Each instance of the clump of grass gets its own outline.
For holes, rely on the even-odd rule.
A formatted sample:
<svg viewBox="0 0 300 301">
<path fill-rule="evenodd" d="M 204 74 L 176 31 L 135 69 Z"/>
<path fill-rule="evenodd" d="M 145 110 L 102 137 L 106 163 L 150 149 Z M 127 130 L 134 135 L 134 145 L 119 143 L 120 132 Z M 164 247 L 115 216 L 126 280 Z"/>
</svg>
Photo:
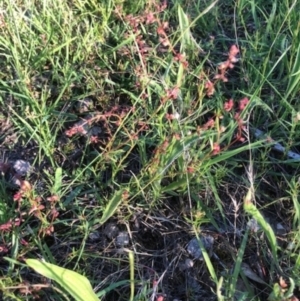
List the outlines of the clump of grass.
<svg viewBox="0 0 300 301">
<path fill-rule="evenodd" d="M 297 9 L 298 1 L 221 3 L 217 2 L 165 1 L 109 1 L 105 3 L 74 1 L 70 3 L 56 1 L 39 3 L 19 1 L 15 4 L 5 0 L 0 6 L 0 46 L 1 52 L 0 97 L 0 146 L 2 151 L 0 193 L 0 253 L 7 258 L 2 261 L 1 288 L 4 297 L 24 301 L 28 296 L 58 301 L 67 297 L 64 288 L 55 286 L 52 296 L 47 293 L 42 279 L 20 263 L 29 258 L 43 258 L 49 263 L 73 270 L 88 277 L 98 296 L 105 300 L 230 300 L 296 300 L 299 286 L 298 231 L 298 162 L 273 149 L 274 141 L 282 144 L 285 151 L 299 152 L 299 108 L 297 103 L 299 42 Z M 187 250 L 188 243 L 196 235 L 204 260 L 191 258 Z M 27 176 L 17 174 L 12 165 L 18 158 L 29 162 L 33 168 Z M 201 239 L 206 236 L 214 242 L 211 250 L 207 250 Z M 256 136 L 257 131 L 264 132 L 265 136 Z"/>
</svg>

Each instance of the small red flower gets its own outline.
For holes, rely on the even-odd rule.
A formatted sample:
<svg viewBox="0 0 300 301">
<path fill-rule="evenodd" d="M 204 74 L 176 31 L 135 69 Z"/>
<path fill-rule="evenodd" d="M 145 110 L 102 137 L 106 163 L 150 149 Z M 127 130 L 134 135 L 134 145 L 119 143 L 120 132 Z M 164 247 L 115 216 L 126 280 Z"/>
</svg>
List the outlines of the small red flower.
<svg viewBox="0 0 300 301">
<path fill-rule="evenodd" d="M 215 122 L 212 118 L 210 119 L 204 124 L 203 128 L 204 130 L 214 127 L 215 123 Z"/>
<path fill-rule="evenodd" d="M 14 194 L 13 199 L 15 201 L 20 201 L 22 199 L 23 195 L 23 192 L 22 194 L 19 190 L 18 192 Z"/>
<path fill-rule="evenodd" d="M 214 79 L 218 79 L 223 81 L 224 82 L 228 82 L 228 78 L 224 75 L 224 72 L 220 73 L 222 74 L 218 74 L 214 76 Z"/>
<path fill-rule="evenodd" d="M 74 126 L 69 129 L 65 131 L 65 134 L 69 137 L 71 137 L 75 135 L 76 134 L 86 134 L 86 130 L 84 129 L 83 124 L 75 124 Z"/>
<path fill-rule="evenodd" d="M 185 55 L 180 53 L 176 53 L 176 55 L 174 57 L 175 61 L 180 61 L 180 62 L 185 60 Z"/>
<path fill-rule="evenodd" d="M 242 111 L 243 111 L 245 107 L 246 107 L 249 102 L 249 99 L 246 97 L 242 99 L 239 101 L 239 110 Z"/>
<path fill-rule="evenodd" d="M 221 149 L 219 144 L 218 143 L 214 143 L 213 146 L 213 155 L 215 155 L 219 153 L 220 153 L 220 151 Z"/>
<path fill-rule="evenodd" d="M 206 94 L 208 96 L 212 96 L 214 94 L 215 90 L 214 85 L 211 81 L 207 81 L 205 84 Z"/>
<path fill-rule="evenodd" d="M 173 120 L 173 115 L 171 114 L 166 113 L 168 114 L 165 115 L 167 120 Z"/>
<path fill-rule="evenodd" d="M 51 202 L 55 202 L 59 201 L 59 196 L 55 195 L 51 195 L 50 197 L 47 197 L 47 201 Z"/>
<path fill-rule="evenodd" d="M 193 166 L 189 166 L 188 168 L 187 166 L 187 173 L 189 174 L 193 174 L 195 172 L 195 168 Z"/>
<path fill-rule="evenodd" d="M 52 220 L 53 221 L 59 216 L 59 212 L 54 208 L 53 208 L 50 213 Z"/>
<path fill-rule="evenodd" d="M 219 70 L 223 70 L 222 71 L 227 69 L 230 68 L 230 61 L 228 60 L 226 61 L 221 63 L 218 67 Z"/>
<path fill-rule="evenodd" d="M 167 98 L 169 99 L 173 99 L 174 100 L 178 98 L 180 90 L 176 85 L 174 88 L 168 90 L 167 94 Z"/>
<path fill-rule="evenodd" d="M 164 38 L 160 37 L 159 40 L 161 44 L 165 47 L 169 46 L 170 44 L 169 40 L 166 38 Z"/>
<path fill-rule="evenodd" d="M 20 186 L 22 192 L 27 192 L 32 190 L 32 186 L 31 185 L 27 180 L 23 180 L 21 184 L 21 188 Z"/>
<path fill-rule="evenodd" d="M 0 231 L 2 231 L 7 232 L 11 230 L 13 225 L 12 226 L 12 222 L 10 219 L 7 223 L 3 224 L 0 225 Z"/>
<path fill-rule="evenodd" d="M 236 141 L 243 142 L 241 143 L 245 142 L 246 138 L 241 135 L 243 134 L 237 134 L 236 137 Z"/>
<path fill-rule="evenodd" d="M 173 135 L 173 138 L 177 139 L 175 140 L 180 140 L 181 138 L 180 134 L 176 133 Z"/>
<path fill-rule="evenodd" d="M 146 24 L 151 24 L 155 22 L 156 22 L 156 18 L 155 18 L 153 13 L 151 12 L 150 12 L 146 14 Z"/>
<path fill-rule="evenodd" d="M 237 46 L 236 45 L 232 45 L 229 52 L 229 56 L 235 57 L 239 52 L 239 50 Z"/>
<path fill-rule="evenodd" d="M 163 27 L 164 26 L 159 26 L 157 29 L 157 34 L 160 35 L 165 36 L 166 34 L 165 35 L 165 31 Z"/>
<path fill-rule="evenodd" d="M 224 103 L 224 110 L 228 112 L 230 112 L 232 109 L 234 105 L 233 99 L 229 99 L 228 101 Z"/>
<path fill-rule="evenodd" d="M 89 140 L 90 143 L 93 144 L 99 143 L 100 140 L 99 139 L 97 136 L 91 136 Z"/>
</svg>

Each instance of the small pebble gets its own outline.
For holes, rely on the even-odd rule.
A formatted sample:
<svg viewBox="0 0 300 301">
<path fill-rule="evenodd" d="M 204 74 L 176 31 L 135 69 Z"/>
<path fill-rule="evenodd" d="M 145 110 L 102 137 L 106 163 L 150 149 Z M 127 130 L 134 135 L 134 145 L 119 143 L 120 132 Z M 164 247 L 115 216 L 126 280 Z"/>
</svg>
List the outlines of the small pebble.
<svg viewBox="0 0 300 301">
<path fill-rule="evenodd" d="M 115 223 L 108 223 L 105 228 L 104 230 L 104 234 L 106 235 L 108 239 L 111 239 L 115 238 L 118 234 L 119 233 L 119 229 Z"/>
<path fill-rule="evenodd" d="M 276 230 L 276 235 L 282 236 L 287 234 L 287 231 L 281 223 L 277 223 L 276 225 L 276 229 L 275 232 Z"/>
<path fill-rule="evenodd" d="M 188 243 L 187 250 L 190 255 L 195 259 L 203 260 L 203 255 L 197 238 L 195 237 Z M 200 237 L 202 243 L 209 255 L 211 255 L 214 239 L 212 236 L 208 235 L 206 236 L 204 236 Z"/>
<path fill-rule="evenodd" d="M 129 237 L 127 232 L 120 232 L 116 238 L 116 245 L 119 247 L 123 247 L 129 244 Z"/>
<path fill-rule="evenodd" d="M 191 268 L 195 265 L 194 264 L 193 260 L 192 260 L 188 258 L 182 263 L 181 263 L 179 267 L 181 271 L 183 271 Z"/>
<path fill-rule="evenodd" d="M 89 235 L 89 239 L 92 241 L 96 241 L 100 239 L 100 233 L 96 231 L 95 232 L 91 232 Z"/>
<path fill-rule="evenodd" d="M 102 131 L 102 129 L 98 126 L 94 126 L 90 128 L 88 132 L 88 135 L 91 136 L 95 136 L 99 135 Z"/>
<path fill-rule="evenodd" d="M 260 227 L 257 221 L 258 220 L 256 220 L 253 218 L 251 219 L 247 222 L 247 228 L 251 231 L 255 233 L 259 231 L 260 229 Z"/>
<path fill-rule="evenodd" d="M 13 166 L 14 169 L 17 174 L 21 176 L 25 176 L 30 172 L 31 168 L 31 166 L 29 162 L 22 160 L 16 160 Z"/>
</svg>

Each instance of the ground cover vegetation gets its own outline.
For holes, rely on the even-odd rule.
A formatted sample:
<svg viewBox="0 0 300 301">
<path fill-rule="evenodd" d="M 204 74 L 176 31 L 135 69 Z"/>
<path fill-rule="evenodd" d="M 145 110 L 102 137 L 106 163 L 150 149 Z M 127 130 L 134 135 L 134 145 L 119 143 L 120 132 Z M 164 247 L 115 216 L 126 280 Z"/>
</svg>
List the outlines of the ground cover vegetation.
<svg viewBox="0 0 300 301">
<path fill-rule="evenodd" d="M 300 207 L 299 203 L 300 105 L 299 96 L 300 62 L 299 1 L 295 0 L 218 0 L 129 1 L 125 0 L 79 0 L 67 1 L 3 0 L 0 4 L 0 212 L 0 282 L 1 300 L 71 300 L 70 292 L 63 283 L 42 276 L 32 268 L 34 258 L 76 272 L 88 279 L 97 297 L 102 300 L 298 300 L 300 283 Z"/>
</svg>

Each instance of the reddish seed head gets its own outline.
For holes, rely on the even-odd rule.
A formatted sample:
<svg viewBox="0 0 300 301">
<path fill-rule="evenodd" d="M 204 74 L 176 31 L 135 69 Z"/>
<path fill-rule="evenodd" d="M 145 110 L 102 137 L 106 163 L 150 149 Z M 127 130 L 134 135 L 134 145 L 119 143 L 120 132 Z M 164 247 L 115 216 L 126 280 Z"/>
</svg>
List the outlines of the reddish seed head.
<svg viewBox="0 0 300 301">
<path fill-rule="evenodd" d="M 207 81 L 205 84 L 206 94 L 208 96 L 212 96 L 214 94 L 215 90 L 214 85 L 211 81 Z"/>
<path fill-rule="evenodd" d="M 157 33 L 158 35 L 162 35 L 162 36 L 166 35 L 165 32 L 164 28 L 162 27 L 164 26 L 159 26 L 157 29 Z"/>
<path fill-rule="evenodd" d="M 219 153 L 220 153 L 220 149 L 221 151 L 220 146 L 218 143 L 214 143 L 213 146 L 213 155 L 215 155 Z"/>
<path fill-rule="evenodd" d="M 88 141 L 92 144 L 95 144 L 99 142 L 100 141 L 98 137 L 96 136 L 91 136 L 89 140 L 91 141 Z"/>
<path fill-rule="evenodd" d="M 168 39 L 166 38 L 159 37 L 161 38 L 159 38 L 160 44 L 161 42 L 163 46 L 166 47 L 170 45 L 170 43 Z"/>
<path fill-rule="evenodd" d="M 22 199 L 23 195 L 20 191 L 16 193 L 15 193 L 13 197 L 14 202 L 15 201 L 18 201 Z"/>
<path fill-rule="evenodd" d="M 167 96 L 169 99 L 173 99 L 174 100 L 178 98 L 180 90 L 176 85 L 175 87 L 172 87 L 174 88 L 168 90 L 167 95 Z"/>
<path fill-rule="evenodd" d="M 185 56 L 183 54 L 179 53 L 177 53 L 174 57 L 174 58 L 176 61 L 180 61 L 181 62 L 185 60 Z"/>
<path fill-rule="evenodd" d="M 54 208 L 52 209 L 50 215 L 51 213 L 52 220 L 56 219 L 59 215 L 59 212 Z"/>
<path fill-rule="evenodd" d="M 181 139 L 180 134 L 177 133 L 172 136 L 177 140 L 180 140 Z"/>
<path fill-rule="evenodd" d="M 247 105 L 249 103 L 249 99 L 246 97 L 242 99 L 239 101 L 239 109 L 240 111 L 244 110 L 244 109 Z"/>
<path fill-rule="evenodd" d="M 59 201 L 59 196 L 55 195 L 53 195 L 49 197 L 48 196 L 47 201 L 51 202 L 55 202 Z"/>
<path fill-rule="evenodd" d="M 224 62 L 219 65 L 218 68 L 220 70 L 225 70 L 229 68 L 230 63 L 228 60 Z"/>
<path fill-rule="evenodd" d="M 164 29 L 168 29 L 169 25 L 169 22 L 165 21 L 167 22 L 163 22 L 163 27 Z"/>
<path fill-rule="evenodd" d="M 191 167 L 187 167 L 187 173 L 192 174 L 196 171 L 195 170 L 194 167 L 190 166 Z"/>
<path fill-rule="evenodd" d="M 146 24 L 151 24 L 155 22 L 156 20 L 156 18 L 155 18 L 153 13 L 152 12 L 148 12 L 150 13 L 147 13 L 146 18 Z"/>
<path fill-rule="evenodd" d="M 206 124 L 202 127 L 205 129 L 212 128 L 214 126 L 215 122 L 213 119 L 209 119 L 207 123 L 206 121 Z"/>
<path fill-rule="evenodd" d="M 27 192 L 31 190 L 32 190 L 31 184 L 26 180 L 23 180 L 21 184 L 21 190 L 25 192 Z"/>
<path fill-rule="evenodd" d="M 237 46 L 236 45 L 232 45 L 230 49 L 229 54 L 231 56 L 236 56 L 239 52 L 239 50 Z"/>
<path fill-rule="evenodd" d="M 234 105 L 233 99 L 229 99 L 228 101 L 224 103 L 224 107 L 223 107 L 225 111 L 230 112 L 232 109 Z"/>
</svg>

